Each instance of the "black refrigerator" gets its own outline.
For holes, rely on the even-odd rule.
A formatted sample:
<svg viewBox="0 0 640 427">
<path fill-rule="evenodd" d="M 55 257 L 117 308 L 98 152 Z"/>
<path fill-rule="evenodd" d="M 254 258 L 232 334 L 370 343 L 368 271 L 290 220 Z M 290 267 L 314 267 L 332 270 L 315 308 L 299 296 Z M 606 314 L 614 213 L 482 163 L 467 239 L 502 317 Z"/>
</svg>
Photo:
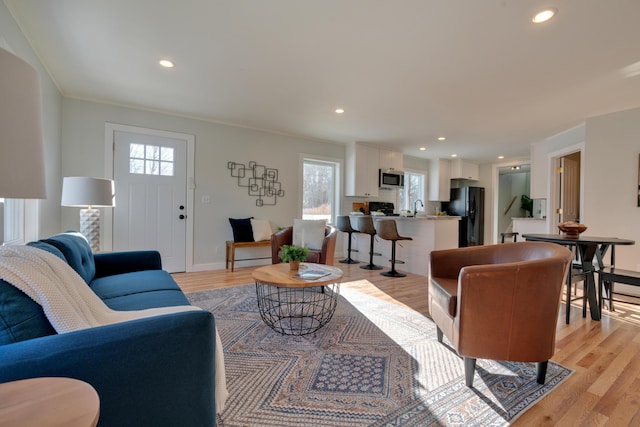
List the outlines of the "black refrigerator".
<svg viewBox="0 0 640 427">
<path fill-rule="evenodd" d="M 459 223 L 459 247 L 475 246 L 484 244 L 484 199 L 485 189 L 481 187 L 463 187 L 461 188 L 452 188 L 450 191 L 450 201 L 446 206 L 445 211 L 449 215 L 462 217 Z"/>
</svg>

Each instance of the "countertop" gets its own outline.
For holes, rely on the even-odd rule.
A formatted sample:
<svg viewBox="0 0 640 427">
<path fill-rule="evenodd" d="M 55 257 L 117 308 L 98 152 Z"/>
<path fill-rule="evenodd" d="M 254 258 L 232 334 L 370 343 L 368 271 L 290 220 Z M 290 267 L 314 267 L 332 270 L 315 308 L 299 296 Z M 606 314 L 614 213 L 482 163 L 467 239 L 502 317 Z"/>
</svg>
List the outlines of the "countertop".
<svg viewBox="0 0 640 427">
<path fill-rule="evenodd" d="M 374 219 L 379 220 L 386 220 L 393 219 L 397 221 L 411 221 L 434 220 L 460 220 L 461 216 L 444 216 L 429 215 L 425 216 L 412 217 L 398 216 L 373 216 Z"/>
<path fill-rule="evenodd" d="M 515 220 L 531 220 L 542 221 L 546 221 L 546 218 L 525 217 L 513 217 L 510 219 Z"/>
</svg>

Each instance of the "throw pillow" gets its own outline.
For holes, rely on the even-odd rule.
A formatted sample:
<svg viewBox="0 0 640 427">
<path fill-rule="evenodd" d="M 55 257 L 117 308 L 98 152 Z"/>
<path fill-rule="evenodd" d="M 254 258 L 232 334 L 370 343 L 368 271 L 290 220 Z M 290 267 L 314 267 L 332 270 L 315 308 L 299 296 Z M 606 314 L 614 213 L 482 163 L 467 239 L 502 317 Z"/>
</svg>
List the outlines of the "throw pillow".
<svg viewBox="0 0 640 427">
<path fill-rule="evenodd" d="M 270 240 L 272 233 L 273 233 L 271 227 L 270 222 L 267 220 L 250 219 L 251 224 L 253 233 L 253 237 L 256 242 L 261 241 Z"/>
<path fill-rule="evenodd" d="M 325 236 L 326 220 L 310 220 L 294 219 L 293 230 L 293 245 L 298 246 L 306 246 L 312 250 L 321 250 Z"/>
<path fill-rule="evenodd" d="M 251 224 L 251 220 L 253 217 L 248 218 L 240 219 L 229 218 L 230 223 L 233 231 L 234 242 L 253 242 L 254 240 L 253 232 Z"/>
</svg>

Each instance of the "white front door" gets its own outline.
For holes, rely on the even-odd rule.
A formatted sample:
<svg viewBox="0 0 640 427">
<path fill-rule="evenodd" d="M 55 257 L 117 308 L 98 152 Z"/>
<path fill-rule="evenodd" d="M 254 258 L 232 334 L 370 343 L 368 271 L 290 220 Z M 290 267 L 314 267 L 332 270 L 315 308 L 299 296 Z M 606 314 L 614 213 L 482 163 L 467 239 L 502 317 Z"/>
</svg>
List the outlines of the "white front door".
<svg viewBox="0 0 640 427">
<path fill-rule="evenodd" d="M 121 131 L 114 131 L 114 175 L 116 202 L 113 214 L 113 251 L 154 249 L 160 252 L 164 269 L 170 272 L 181 272 L 186 270 L 187 194 L 187 140 Z"/>
</svg>

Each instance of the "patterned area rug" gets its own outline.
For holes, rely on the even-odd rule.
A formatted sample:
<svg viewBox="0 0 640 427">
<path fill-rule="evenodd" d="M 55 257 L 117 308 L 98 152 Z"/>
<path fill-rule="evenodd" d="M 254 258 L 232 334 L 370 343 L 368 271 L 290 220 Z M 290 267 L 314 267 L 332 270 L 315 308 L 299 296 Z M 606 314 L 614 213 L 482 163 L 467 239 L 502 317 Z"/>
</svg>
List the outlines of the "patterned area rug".
<svg viewBox="0 0 640 427">
<path fill-rule="evenodd" d="M 556 363 L 549 362 L 546 385 L 537 385 L 535 364 L 478 360 L 473 390 L 465 387 L 463 362 L 450 347 L 438 343 L 435 336 L 435 326 L 431 320 L 416 312 L 343 287 L 333 319 L 319 331 L 305 336 L 282 336 L 263 323 L 258 312 L 255 285 L 245 285 L 187 294 L 192 303 L 215 314 L 217 327 L 224 346 L 227 382 L 230 395 L 225 409 L 218 418 L 218 425 L 225 427 L 246 426 L 375 426 L 486 425 L 497 426 L 509 424 L 568 377 L 572 371 Z"/>
</svg>

